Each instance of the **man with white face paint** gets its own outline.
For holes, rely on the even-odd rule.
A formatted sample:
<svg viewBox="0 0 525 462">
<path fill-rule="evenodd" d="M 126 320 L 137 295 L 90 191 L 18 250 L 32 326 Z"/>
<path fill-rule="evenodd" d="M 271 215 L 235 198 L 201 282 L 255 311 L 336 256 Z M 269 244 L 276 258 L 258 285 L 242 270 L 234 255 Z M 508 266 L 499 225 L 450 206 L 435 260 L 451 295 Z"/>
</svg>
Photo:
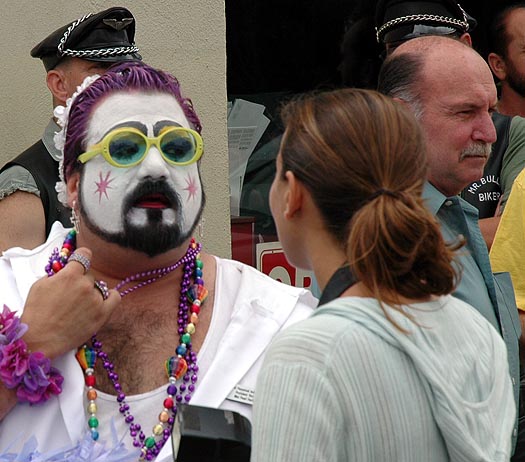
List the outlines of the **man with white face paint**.
<svg viewBox="0 0 525 462">
<path fill-rule="evenodd" d="M 201 214 L 204 202 L 197 164 L 182 165 L 171 165 L 165 161 L 157 147 L 153 146 L 148 154 L 141 163 L 127 169 L 110 164 L 101 156 L 93 157 L 84 167 L 82 186 L 79 191 L 79 205 L 87 225 L 91 230 L 107 240 L 148 254 L 152 256 L 183 244 L 188 238 Z M 131 127 L 139 132 L 135 135 L 140 140 L 140 134 L 155 138 L 171 127 L 191 127 L 176 98 L 167 98 L 165 94 L 149 95 L 116 94 L 108 97 L 94 112 L 93 119 L 86 138 L 87 146 L 93 146 L 108 133 L 107 127 Z M 155 236 L 155 239 L 144 239 L 144 230 L 148 230 L 146 236 Z M 113 111 L 115 107 L 120 108 L 118 112 Z M 132 118 L 138 119 L 123 123 Z"/>
<path fill-rule="evenodd" d="M 205 200 L 198 165 L 203 152 L 201 125 L 190 100 L 182 97 L 176 78 L 138 62 L 116 65 L 99 78 L 85 83 L 62 116 L 65 127 L 56 140 L 63 145 L 62 185 L 59 195 L 74 211 L 77 233 L 56 223 L 47 242 L 32 252 L 10 249 L 0 261 L 0 301 L 8 306 L 0 319 L 0 367 L 0 457 L 16 455 L 25 461 L 38 452 L 41 461 L 60 453 L 68 461 L 81 454 L 84 460 L 173 460 L 170 438 L 178 402 L 232 410 L 250 418 L 255 381 L 265 350 L 274 335 L 284 327 L 308 316 L 317 301 L 306 291 L 281 284 L 247 266 L 205 254 L 191 236 L 202 213 Z M 34 385 L 34 368 L 24 364 L 40 364 L 40 381 Z M 87 306 L 85 299 L 96 295 L 96 301 Z"/>
</svg>

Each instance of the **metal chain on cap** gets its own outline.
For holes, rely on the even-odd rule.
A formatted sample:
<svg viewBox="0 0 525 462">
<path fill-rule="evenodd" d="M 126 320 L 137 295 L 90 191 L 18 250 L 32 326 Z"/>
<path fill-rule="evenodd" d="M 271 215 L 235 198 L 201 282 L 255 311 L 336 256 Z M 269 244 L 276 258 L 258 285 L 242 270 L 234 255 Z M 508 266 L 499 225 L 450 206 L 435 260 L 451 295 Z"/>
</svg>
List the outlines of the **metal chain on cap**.
<svg viewBox="0 0 525 462">
<path fill-rule="evenodd" d="M 463 28 L 467 31 L 469 26 L 466 13 L 458 3 L 458 5 L 463 15 L 463 20 L 460 20 L 448 17 L 429 14 L 421 14 L 405 16 L 393 19 L 382 25 L 379 29 L 376 26 L 376 39 L 379 44 L 380 42 L 380 36 L 393 27 L 406 22 L 417 22 L 432 21 L 454 26 L 459 26 Z"/>
<path fill-rule="evenodd" d="M 57 48 L 60 55 L 80 58 L 93 57 L 103 57 L 136 53 L 140 50 L 137 46 L 120 47 L 93 50 L 78 50 L 64 49 L 65 44 L 74 29 L 85 20 L 94 15 L 94 13 L 88 13 L 81 18 L 73 22 L 64 33 L 59 43 Z"/>
</svg>

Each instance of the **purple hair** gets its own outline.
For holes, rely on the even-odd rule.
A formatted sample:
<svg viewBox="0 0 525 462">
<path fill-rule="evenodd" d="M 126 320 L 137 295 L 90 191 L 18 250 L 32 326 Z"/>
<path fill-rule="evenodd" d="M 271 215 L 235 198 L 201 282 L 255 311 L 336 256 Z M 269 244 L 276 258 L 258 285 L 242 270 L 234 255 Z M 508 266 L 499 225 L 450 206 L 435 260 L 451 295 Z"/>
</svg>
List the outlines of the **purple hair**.
<svg viewBox="0 0 525 462">
<path fill-rule="evenodd" d="M 85 89 L 75 100 L 70 108 L 64 151 L 64 177 L 66 181 L 71 173 L 79 169 L 79 165 L 77 161 L 78 156 L 84 152 L 86 148 L 83 144 L 87 131 L 87 127 L 91 114 L 100 101 L 110 95 L 122 91 L 134 90 L 141 91 L 163 93 L 174 96 L 180 105 L 185 115 L 192 126 L 197 132 L 201 133 L 202 127 L 199 119 L 193 107 L 191 100 L 182 96 L 178 80 L 171 74 L 151 67 L 141 62 L 123 62 L 111 66 L 104 74 Z"/>
</svg>

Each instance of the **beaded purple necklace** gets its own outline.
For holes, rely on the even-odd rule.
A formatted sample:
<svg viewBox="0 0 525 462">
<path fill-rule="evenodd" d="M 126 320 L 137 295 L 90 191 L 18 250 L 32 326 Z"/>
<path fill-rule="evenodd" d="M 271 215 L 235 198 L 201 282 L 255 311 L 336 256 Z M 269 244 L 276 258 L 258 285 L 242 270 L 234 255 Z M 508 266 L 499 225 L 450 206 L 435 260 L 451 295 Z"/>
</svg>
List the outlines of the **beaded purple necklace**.
<svg viewBox="0 0 525 462">
<path fill-rule="evenodd" d="M 93 335 L 91 339 L 91 346 L 85 345 L 78 349 L 76 357 L 84 371 L 88 403 L 87 410 L 89 415 L 88 424 L 92 438 L 95 442 L 99 437 L 96 400 L 97 396 L 94 369 L 96 360 L 100 359 L 117 394 L 116 400 L 119 404 L 119 410 L 129 427 L 129 433 L 133 441 L 133 446 L 141 449 L 141 460 L 153 461 L 171 435 L 177 410 L 177 403 L 190 402 L 198 377 L 197 354 L 192 350 L 191 337 L 195 332 L 201 305 L 207 295 L 202 276 L 203 263 L 200 257 L 201 244 L 197 244 L 193 238 L 185 255 L 173 265 L 131 275 L 122 280 L 115 288 L 123 297 L 136 290 L 154 282 L 183 265 L 178 315 L 178 332 L 180 342 L 175 351 L 175 355 L 165 360 L 165 369 L 168 377 L 167 396 L 163 402 L 163 408 L 158 417 L 158 423 L 154 425 L 151 435 L 147 437 L 141 427 L 132 415 L 113 363 L 102 349 L 102 343 Z M 76 232 L 72 229 L 66 237 L 61 250 L 54 249 L 46 267 L 47 274 L 51 276 L 63 268 L 76 247 Z M 126 289 L 122 288 L 138 280 L 140 281 Z M 181 378 L 183 383 L 176 384 Z M 192 285 L 192 274 L 194 280 Z"/>
</svg>

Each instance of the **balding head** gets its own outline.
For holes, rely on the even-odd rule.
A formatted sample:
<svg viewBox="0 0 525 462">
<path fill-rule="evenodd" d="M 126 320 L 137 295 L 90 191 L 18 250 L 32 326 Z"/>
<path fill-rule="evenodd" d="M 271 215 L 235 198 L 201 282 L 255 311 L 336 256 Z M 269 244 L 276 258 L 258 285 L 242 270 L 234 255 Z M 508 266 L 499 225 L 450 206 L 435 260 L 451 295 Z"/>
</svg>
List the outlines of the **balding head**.
<svg viewBox="0 0 525 462">
<path fill-rule="evenodd" d="M 426 36 L 406 41 L 397 48 L 385 61 L 381 69 L 379 77 L 378 90 L 382 93 L 401 99 L 408 103 L 412 103 L 418 105 L 422 104 L 421 98 L 425 93 L 424 89 L 430 89 L 425 77 L 432 77 L 437 71 L 445 81 L 452 80 L 458 68 L 464 64 L 466 60 L 477 64 L 486 75 L 490 75 L 490 69 L 481 56 L 469 46 L 462 42 L 452 38 L 440 36 Z M 412 97 L 411 102 L 402 96 L 408 92 Z"/>
<path fill-rule="evenodd" d="M 463 43 L 446 37 L 428 36 L 407 41 L 398 47 L 392 55 L 387 58 L 381 70 L 378 90 L 402 101 L 414 111 L 424 130 L 427 144 L 429 167 L 429 181 L 439 190 L 449 196 L 459 193 L 465 186 L 481 178 L 491 145 L 495 140 L 495 130 L 489 114 L 495 108 L 497 101 L 496 90 L 489 67 L 478 53 Z"/>
</svg>

